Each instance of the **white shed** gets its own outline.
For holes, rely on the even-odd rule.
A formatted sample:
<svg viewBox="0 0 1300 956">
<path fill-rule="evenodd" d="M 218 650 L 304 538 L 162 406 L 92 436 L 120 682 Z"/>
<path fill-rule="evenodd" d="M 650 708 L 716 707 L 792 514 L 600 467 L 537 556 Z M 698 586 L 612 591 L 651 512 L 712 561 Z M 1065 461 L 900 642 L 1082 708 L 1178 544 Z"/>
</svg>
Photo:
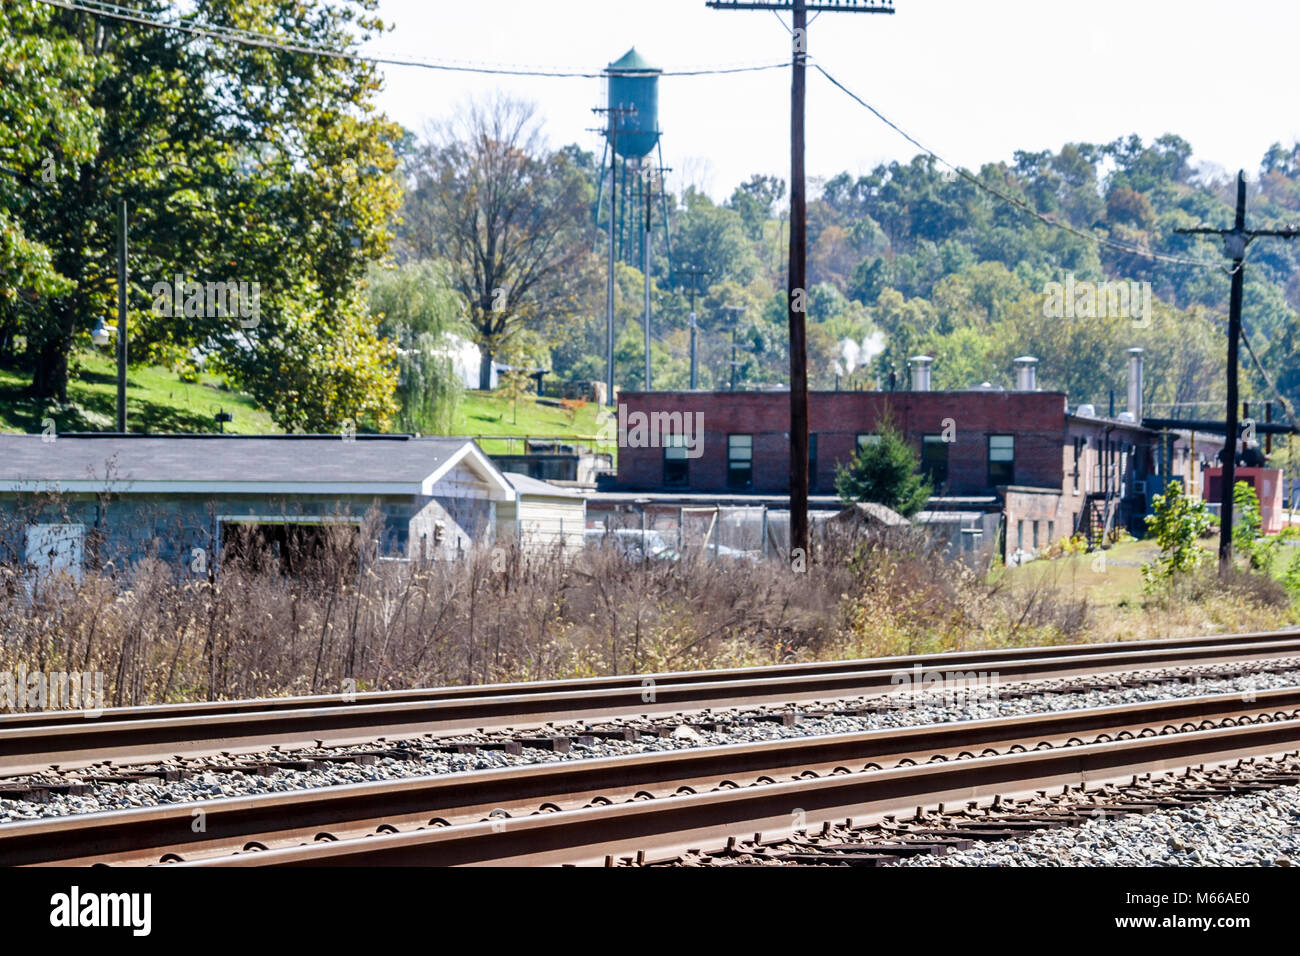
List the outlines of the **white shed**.
<svg viewBox="0 0 1300 956">
<path fill-rule="evenodd" d="M 516 492 L 515 502 L 497 502 L 497 534 L 499 541 L 517 536 L 526 552 L 540 552 L 559 546 L 566 555 L 581 550 L 585 543 L 586 498 L 575 490 L 559 486 L 518 473 L 506 471 L 503 475 Z"/>
</svg>

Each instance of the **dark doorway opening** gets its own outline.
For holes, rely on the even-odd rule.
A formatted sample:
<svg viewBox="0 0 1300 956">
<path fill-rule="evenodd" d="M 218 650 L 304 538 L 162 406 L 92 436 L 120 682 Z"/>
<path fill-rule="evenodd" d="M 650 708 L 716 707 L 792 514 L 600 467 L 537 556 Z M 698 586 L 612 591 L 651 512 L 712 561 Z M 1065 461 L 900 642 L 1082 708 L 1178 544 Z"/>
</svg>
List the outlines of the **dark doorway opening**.
<svg viewBox="0 0 1300 956">
<path fill-rule="evenodd" d="M 360 526 L 351 522 L 314 523 L 281 521 L 277 522 L 223 522 L 221 530 L 221 557 L 223 564 L 236 563 L 251 571 L 260 572 L 278 571 L 286 575 L 301 576 L 323 573 L 330 574 L 355 574 L 359 569 Z"/>
</svg>

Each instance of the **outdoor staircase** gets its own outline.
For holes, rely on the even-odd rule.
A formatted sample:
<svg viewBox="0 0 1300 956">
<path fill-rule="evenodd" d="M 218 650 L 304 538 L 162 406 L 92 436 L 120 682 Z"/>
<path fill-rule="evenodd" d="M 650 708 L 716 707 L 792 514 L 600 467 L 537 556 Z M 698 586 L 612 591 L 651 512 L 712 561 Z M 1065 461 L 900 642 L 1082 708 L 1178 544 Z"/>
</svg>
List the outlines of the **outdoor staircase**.
<svg viewBox="0 0 1300 956">
<path fill-rule="evenodd" d="M 1117 495 L 1113 492 L 1089 492 L 1079 516 L 1079 525 L 1076 529 L 1076 533 L 1084 533 L 1090 550 L 1100 546 L 1104 543 L 1112 528 L 1118 502 Z"/>
</svg>

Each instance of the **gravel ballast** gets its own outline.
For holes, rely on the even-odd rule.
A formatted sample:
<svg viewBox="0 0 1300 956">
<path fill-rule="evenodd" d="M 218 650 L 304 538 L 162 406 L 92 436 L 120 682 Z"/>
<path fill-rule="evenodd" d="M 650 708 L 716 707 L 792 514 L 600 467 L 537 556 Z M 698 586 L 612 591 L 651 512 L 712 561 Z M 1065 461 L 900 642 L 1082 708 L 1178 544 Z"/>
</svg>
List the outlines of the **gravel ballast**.
<svg viewBox="0 0 1300 956">
<path fill-rule="evenodd" d="M 1149 672 L 1152 684 L 1072 693 L 1052 689 L 1067 686 L 1064 679 L 1036 682 L 1031 687 L 1044 689 L 1026 696 L 998 697 L 962 702 L 920 696 L 914 706 L 856 716 L 814 716 L 802 714 L 790 726 L 768 720 L 734 724 L 723 730 L 708 731 L 682 724 L 672 735 L 644 736 L 635 741 L 597 739 L 590 743 L 574 742 L 567 753 L 527 747 L 519 755 L 491 749 L 470 753 L 445 753 L 432 748 L 448 739 L 385 743 L 386 748 L 401 748 L 411 759 L 383 757 L 370 764 L 338 763 L 311 770 L 278 770 L 270 773 L 198 772 L 185 779 L 168 782 L 96 784 L 91 792 L 81 795 L 50 793 L 46 803 L 0 798 L 0 823 L 44 817 L 191 802 L 217 798 L 287 791 L 420 776 L 480 771 L 527 764 L 576 760 L 830 734 L 853 733 L 886 728 L 1016 716 L 1225 693 L 1240 693 L 1248 700 L 1251 692 L 1300 686 L 1300 668 L 1274 673 L 1250 673 L 1213 677 L 1222 670 L 1206 666 L 1204 679 L 1178 682 L 1169 680 L 1169 672 Z M 82 771 L 66 771 L 47 780 L 60 783 L 75 782 L 105 772 L 105 767 Z M 547 734 L 580 736 L 582 724 L 548 727 Z M 502 734 L 469 735 L 453 739 L 501 739 Z M 228 758 L 230 763 L 256 762 L 256 754 Z M 311 757 L 313 750 L 293 750 L 291 757 Z M 348 753 L 347 747 L 315 753 Z M 1027 685 L 1005 685 L 1003 692 Z M 263 754 L 285 759 L 288 754 Z M 675 722 L 661 717 L 655 723 Z"/>
<path fill-rule="evenodd" d="M 899 862 L 898 866 L 935 867 L 992 866 L 1015 867 L 1048 866 L 1300 866 L 1300 787 L 1287 786 L 1146 815 L 1110 816 L 1100 812 L 1097 819 L 1076 828 L 1043 830 L 1007 841 L 977 843 L 966 849 L 943 856 L 918 856 Z"/>
</svg>

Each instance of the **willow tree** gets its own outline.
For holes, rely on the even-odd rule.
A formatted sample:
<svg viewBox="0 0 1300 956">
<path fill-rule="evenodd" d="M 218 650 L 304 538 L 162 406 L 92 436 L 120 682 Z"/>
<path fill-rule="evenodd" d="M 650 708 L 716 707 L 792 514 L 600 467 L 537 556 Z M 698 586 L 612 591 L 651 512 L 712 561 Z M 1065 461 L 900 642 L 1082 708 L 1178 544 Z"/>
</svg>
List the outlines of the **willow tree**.
<svg viewBox="0 0 1300 956">
<path fill-rule="evenodd" d="M 399 371 L 397 391 L 399 406 L 396 423 L 401 430 L 440 434 L 450 433 L 462 389 L 453 358 L 457 341 L 468 333 L 460 297 L 452 288 L 446 264 L 438 262 L 411 262 L 392 269 L 372 268 L 369 280 L 369 303 L 381 335 L 396 345 Z"/>
</svg>

